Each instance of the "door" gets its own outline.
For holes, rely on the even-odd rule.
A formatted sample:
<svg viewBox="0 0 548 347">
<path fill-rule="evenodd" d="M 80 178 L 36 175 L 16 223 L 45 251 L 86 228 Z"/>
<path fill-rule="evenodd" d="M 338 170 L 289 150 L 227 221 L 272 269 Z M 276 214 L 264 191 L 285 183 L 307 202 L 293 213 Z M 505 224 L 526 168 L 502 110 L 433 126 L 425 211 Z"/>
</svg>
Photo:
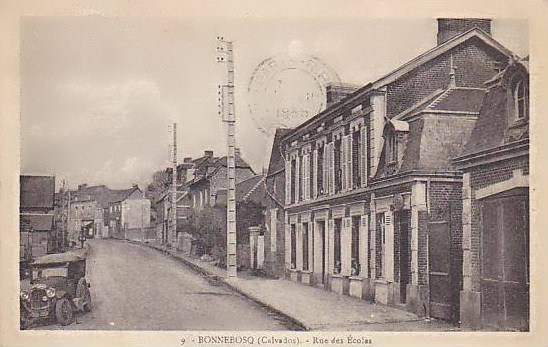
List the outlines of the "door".
<svg viewBox="0 0 548 347">
<path fill-rule="evenodd" d="M 325 282 L 325 258 L 326 260 L 325 251 L 325 221 L 315 221 L 316 224 L 314 230 L 313 245 L 314 249 L 312 250 L 314 258 L 313 264 L 314 268 L 314 272 L 319 275 L 317 275 L 317 283 L 323 285 Z"/>
<path fill-rule="evenodd" d="M 481 210 L 482 223 L 481 238 L 481 310 L 482 324 L 495 329 L 528 330 L 529 322 L 529 223 L 528 192 L 516 189 L 499 196 L 486 199 L 482 201 Z"/>
<path fill-rule="evenodd" d="M 453 303 L 452 298 L 452 287 L 450 269 L 450 239 L 449 226 L 447 222 L 444 221 L 440 222 L 430 222 L 428 226 L 429 274 L 430 300 L 430 316 L 446 320 L 451 320 L 452 307 Z"/>
<path fill-rule="evenodd" d="M 410 280 L 410 242 L 409 238 L 410 236 L 409 229 L 410 211 L 405 210 L 398 213 L 398 223 L 399 247 L 400 245 L 399 254 L 399 266 L 400 288 L 400 303 L 405 304 L 406 302 L 406 293 L 407 285 Z"/>
</svg>

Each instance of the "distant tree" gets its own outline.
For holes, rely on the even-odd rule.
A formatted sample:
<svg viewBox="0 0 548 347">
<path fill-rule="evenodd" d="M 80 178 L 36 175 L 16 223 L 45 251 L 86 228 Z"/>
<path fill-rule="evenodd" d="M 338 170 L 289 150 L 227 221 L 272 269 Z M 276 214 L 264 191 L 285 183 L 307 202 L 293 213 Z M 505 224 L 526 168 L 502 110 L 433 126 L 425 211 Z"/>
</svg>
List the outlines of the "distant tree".
<svg viewBox="0 0 548 347">
<path fill-rule="evenodd" d="M 163 194 L 168 190 L 171 183 L 171 172 L 167 170 L 162 170 L 154 172 L 151 183 L 148 184 L 146 188 L 146 196 L 149 197 L 154 205 Z"/>
</svg>

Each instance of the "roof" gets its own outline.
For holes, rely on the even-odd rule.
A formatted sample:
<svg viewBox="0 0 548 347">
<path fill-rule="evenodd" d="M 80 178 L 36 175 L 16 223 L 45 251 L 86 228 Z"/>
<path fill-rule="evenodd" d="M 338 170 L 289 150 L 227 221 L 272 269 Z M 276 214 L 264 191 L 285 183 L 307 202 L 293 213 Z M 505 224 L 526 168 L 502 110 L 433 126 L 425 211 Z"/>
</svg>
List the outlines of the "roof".
<svg viewBox="0 0 548 347">
<path fill-rule="evenodd" d="M 53 226 L 54 214 L 20 214 L 20 223 L 21 231 L 31 231 L 28 229 L 32 228 L 33 231 L 49 231 L 53 230 Z"/>
<path fill-rule="evenodd" d="M 38 176 L 20 175 L 20 208 L 53 208 L 54 204 L 55 182 L 55 176 Z"/>
<path fill-rule="evenodd" d="M 495 148 L 504 144 L 508 141 L 507 136 L 509 136 L 507 114 L 508 114 L 507 91 L 507 83 L 498 83 L 511 78 L 516 73 L 520 73 L 528 77 L 527 67 L 521 62 L 514 60 L 498 75 L 496 80 L 491 80 L 488 82 L 492 87 L 488 91 L 481 106 L 478 120 L 473 130 L 469 140 L 464 147 L 463 152 L 459 155 L 464 156 Z M 519 140 L 528 136 L 528 129 L 525 125 L 524 129 L 519 130 L 514 140 Z"/>
<path fill-rule="evenodd" d="M 134 186 L 134 187 L 128 189 L 118 190 L 111 190 L 111 193 L 110 202 L 118 202 L 122 201 L 126 199 L 132 194 L 136 191 L 142 192 L 138 186 Z"/>
<path fill-rule="evenodd" d="M 486 90 L 478 88 L 471 88 L 458 87 L 454 88 L 451 88 L 447 90 L 440 96 L 433 101 L 426 109 L 429 110 L 434 110 L 453 111 L 477 113 L 480 109 Z"/>
<path fill-rule="evenodd" d="M 464 43 L 473 38 L 477 39 L 508 57 L 516 56 L 511 51 L 506 48 L 487 33 L 478 28 L 474 28 L 456 36 L 416 57 L 373 82 L 368 83 L 347 97 L 327 108 L 322 112 L 299 125 L 291 135 L 297 134 L 299 130 L 303 129 L 308 125 L 316 122 L 339 110 L 341 106 L 351 103 L 372 91 L 380 89 L 397 80 L 408 73 L 441 55 Z"/>
<path fill-rule="evenodd" d="M 235 167 L 238 168 L 250 168 L 251 170 L 251 166 L 240 156 L 236 155 L 235 158 Z M 224 156 L 220 158 L 215 162 L 215 165 L 227 167 L 227 156 Z"/>
<path fill-rule="evenodd" d="M 293 129 L 283 128 L 276 129 L 272 145 L 271 152 L 267 174 L 269 176 L 281 171 L 285 169 L 285 162 L 280 150 L 280 144 L 284 136 L 286 136 Z"/>
<path fill-rule="evenodd" d="M 261 205 L 265 202 L 266 192 L 264 183 L 265 177 L 264 175 L 256 175 L 247 179 L 236 184 L 236 202 L 246 202 L 251 201 Z M 226 206 L 227 193 L 226 189 L 221 189 L 217 191 L 216 206 Z"/>
<path fill-rule="evenodd" d="M 45 255 L 37 258 L 32 264 L 33 265 L 56 264 L 79 261 L 86 259 L 84 257 L 75 252 L 70 252 L 51 254 Z"/>
<path fill-rule="evenodd" d="M 123 201 L 132 194 L 135 190 L 141 191 L 138 185 L 128 189 L 115 190 L 111 189 L 104 185 L 98 185 L 96 186 L 90 186 L 82 187 L 78 190 L 74 191 L 71 191 L 72 196 L 71 198 L 79 201 L 94 200 L 104 208 L 108 207 L 110 203 L 115 202 Z"/>
</svg>

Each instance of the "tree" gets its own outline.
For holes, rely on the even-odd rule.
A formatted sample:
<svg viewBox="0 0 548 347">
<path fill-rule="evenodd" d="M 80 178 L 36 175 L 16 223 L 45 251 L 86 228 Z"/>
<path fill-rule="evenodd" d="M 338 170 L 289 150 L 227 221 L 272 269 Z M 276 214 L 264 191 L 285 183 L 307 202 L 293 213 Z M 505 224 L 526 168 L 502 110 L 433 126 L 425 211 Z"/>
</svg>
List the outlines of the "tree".
<svg viewBox="0 0 548 347">
<path fill-rule="evenodd" d="M 160 170 L 155 172 L 152 177 L 152 182 L 147 185 L 146 190 L 146 194 L 151 200 L 154 205 L 163 194 L 168 190 L 171 183 L 171 171 L 173 171 L 169 169 L 167 170 Z"/>
</svg>

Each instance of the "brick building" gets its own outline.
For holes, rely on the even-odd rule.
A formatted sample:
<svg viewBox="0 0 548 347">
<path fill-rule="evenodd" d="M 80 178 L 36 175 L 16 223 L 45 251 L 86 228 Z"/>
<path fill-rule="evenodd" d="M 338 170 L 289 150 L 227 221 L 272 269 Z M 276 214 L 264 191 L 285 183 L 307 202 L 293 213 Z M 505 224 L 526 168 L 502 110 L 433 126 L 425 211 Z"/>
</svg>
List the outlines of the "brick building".
<svg viewBox="0 0 548 347">
<path fill-rule="evenodd" d="M 363 86 L 289 132 L 281 141 L 282 155 L 285 159 L 285 260 L 285 273 L 292 280 L 320 286 L 339 293 L 402 307 L 423 316 L 431 316 L 456 321 L 459 317 L 459 294 L 462 278 L 462 174 L 451 159 L 459 155 L 475 126 L 486 90 L 484 82 L 494 77 L 513 54 L 490 36 L 490 19 L 438 19 L 438 45 L 373 82 Z"/>
<path fill-rule="evenodd" d="M 226 189 L 227 177 L 227 156 L 215 157 L 213 151 L 205 150 L 203 156 L 193 159 L 190 157 L 184 158 L 183 163 L 178 165 L 177 190 L 177 234 L 182 233 L 181 226 L 183 221 L 188 218 L 193 211 L 198 211 L 206 207 L 213 207 L 217 202 L 217 198 L 218 192 Z M 162 228 L 158 239 L 163 243 L 167 243 L 174 245 L 180 243 L 181 235 L 169 235 L 171 210 L 171 202 L 168 190 L 159 200 L 157 205 L 158 217 L 158 222 L 162 223 Z M 253 169 L 241 156 L 239 149 L 237 149 L 235 158 L 236 172 L 236 183 L 238 183 L 255 176 Z"/>
<path fill-rule="evenodd" d="M 529 84 L 528 61 L 513 60 L 501 73 L 485 83 L 488 90 L 481 109 L 479 118 L 464 151 L 454 162 L 463 172 L 463 212 L 462 216 L 463 234 L 462 244 L 463 254 L 463 285 L 460 297 L 460 314 L 463 325 L 468 327 L 519 330 L 529 330 L 529 99 Z"/>
<path fill-rule="evenodd" d="M 20 175 L 20 260 L 23 261 L 55 251 L 56 239 L 57 238 L 54 220 L 54 208 L 55 176 L 38 176 Z"/>
<path fill-rule="evenodd" d="M 265 186 L 266 194 L 265 203 L 266 207 L 265 212 L 264 263 L 264 270 L 266 274 L 271 277 L 278 278 L 284 276 L 285 243 L 285 220 L 284 213 L 285 191 L 285 174 L 284 159 L 281 153 L 282 149 L 280 146 L 282 138 L 290 132 L 290 129 L 285 129 L 281 128 L 276 130 L 273 138 L 269 163 L 265 180 Z"/>
</svg>

